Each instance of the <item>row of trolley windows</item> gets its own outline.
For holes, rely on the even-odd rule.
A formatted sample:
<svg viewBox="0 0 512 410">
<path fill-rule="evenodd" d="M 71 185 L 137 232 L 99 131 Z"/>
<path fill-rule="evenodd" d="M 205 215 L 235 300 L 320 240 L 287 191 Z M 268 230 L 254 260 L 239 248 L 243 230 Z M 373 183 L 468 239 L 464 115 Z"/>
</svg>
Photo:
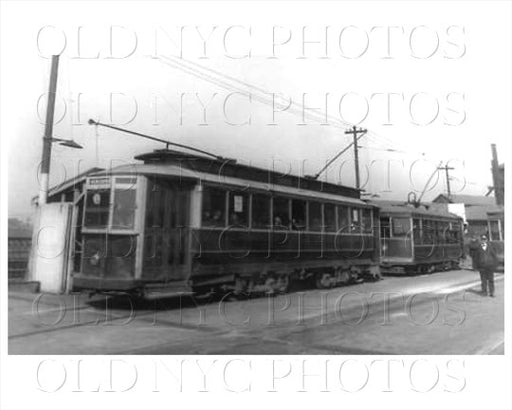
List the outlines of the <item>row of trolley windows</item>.
<svg viewBox="0 0 512 410">
<path fill-rule="evenodd" d="M 202 226 L 209 227 L 223 227 L 228 226 L 244 228 L 261 229 L 288 230 L 322 232 L 337 232 L 372 233 L 372 213 L 370 209 L 350 207 L 315 201 L 308 201 L 264 194 L 222 190 L 217 188 L 205 188 L 203 192 L 202 215 Z"/>
<path fill-rule="evenodd" d="M 381 218 L 380 223 L 381 238 L 401 238 L 413 236 L 415 244 L 450 243 L 459 243 L 462 237 L 462 232 L 460 223 L 455 222 L 441 221 L 426 219 L 413 218 L 411 228 L 411 219 L 406 217 L 394 217 L 390 218 Z"/>
</svg>

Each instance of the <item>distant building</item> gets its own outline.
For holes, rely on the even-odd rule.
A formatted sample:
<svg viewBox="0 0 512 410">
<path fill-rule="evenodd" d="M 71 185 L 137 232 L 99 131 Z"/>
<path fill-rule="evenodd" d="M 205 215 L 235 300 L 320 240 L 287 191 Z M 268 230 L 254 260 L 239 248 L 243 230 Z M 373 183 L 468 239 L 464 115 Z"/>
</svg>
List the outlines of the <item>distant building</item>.
<svg viewBox="0 0 512 410">
<path fill-rule="evenodd" d="M 449 199 L 446 194 L 440 194 L 432 201 L 435 203 L 463 203 L 466 207 L 477 206 L 487 206 L 495 204 L 495 198 L 490 196 L 468 195 L 464 195 L 452 194 Z"/>
<path fill-rule="evenodd" d="M 28 223 L 15 218 L 9 218 L 8 223 L 8 276 L 9 280 L 23 279 L 25 276 L 30 252 L 32 236 L 32 226 Z"/>
<path fill-rule="evenodd" d="M 17 218 L 8 218 L 8 238 L 32 238 L 32 226 L 30 223 L 21 220 Z"/>
<path fill-rule="evenodd" d="M 464 213 L 463 217 L 467 225 L 467 233 L 469 236 L 474 235 L 479 235 L 487 233 L 487 213 L 489 212 L 498 211 L 503 208 L 497 205 L 494 197 L 488 196 L 466 195 L 451 195 L 449 199 L 446 194 L 439 194 L 433 201 L 435 204 L 443 204 L 449 211 L 452 205 L 460 208 L 463 206 Z"/>
</svg>

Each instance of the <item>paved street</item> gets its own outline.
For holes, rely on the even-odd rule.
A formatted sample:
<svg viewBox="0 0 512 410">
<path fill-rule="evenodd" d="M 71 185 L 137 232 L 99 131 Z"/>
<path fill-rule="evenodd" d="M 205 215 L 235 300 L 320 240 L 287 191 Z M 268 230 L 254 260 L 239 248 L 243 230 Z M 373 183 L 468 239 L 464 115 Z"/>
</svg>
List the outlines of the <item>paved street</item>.
<svg viewBox="0 0 512 410">
<path fill-rule="evenodd" d="M 226 295 L 209 299 L 193 300 L 187 297 L 132 303 L 126 297 L 115 300 L 101 296 L 74 295 L 60 296 L 9 292 L 9 354 L 504 354 L 504 275 L 496 274 L 496 298 L 484 297 L 479 294 L 479 277 L 476 271 L 459 270 L 412 277 L 387 277 L 378 282 L 357 284 L 328 290 L 296 289 L 289 294 L 246 299 Z"/>
</svg>

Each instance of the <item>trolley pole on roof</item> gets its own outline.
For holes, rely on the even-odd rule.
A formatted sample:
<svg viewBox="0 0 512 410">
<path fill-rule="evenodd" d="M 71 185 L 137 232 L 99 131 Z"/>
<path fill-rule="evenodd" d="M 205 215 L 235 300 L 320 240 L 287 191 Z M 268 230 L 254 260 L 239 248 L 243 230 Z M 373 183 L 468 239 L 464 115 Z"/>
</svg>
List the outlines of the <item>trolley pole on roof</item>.
<svg viewBox="0 0 512 410">
<path fill-rule="evenodd" d="M 365 129 L 359 128 L 358 130 L 356 126 L 353 126 L 352 128 L 345 131 L 345 134 L 352 134 L 353 136 L 354 156 L 355 166 L 356 188 L 360 190 L 360 175 L 359 166 L 358 145 L 357 143 L 358 139 L 358 134 L 364 134 L 368 131 Z"/>
<path fill-rule="evenodd" d="M 438 170 L 444 170 L 445 172 L 446 178 L 447 194 L 449 199 L 451 198 L 451 194 L 450 181 L 449 172 L 450 170 L 454 170 L 454 168 L 447 165 L 443 166 L 445 167 L 438 166 Z"/>
</svg>

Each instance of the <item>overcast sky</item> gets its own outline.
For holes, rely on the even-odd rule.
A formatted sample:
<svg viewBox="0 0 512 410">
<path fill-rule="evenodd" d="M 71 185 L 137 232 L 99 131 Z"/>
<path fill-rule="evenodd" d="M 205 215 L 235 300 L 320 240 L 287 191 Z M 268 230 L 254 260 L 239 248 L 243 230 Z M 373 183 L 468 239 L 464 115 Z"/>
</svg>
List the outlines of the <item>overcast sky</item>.
<svg viewBox="0 0 512 410">
<path fill-rule="evenodd" d="M 37 168 L 40 162 L 50 64 L 48 55 L 61 52 L 55 137 L 73 139 L 85 147 L 81 151 L 53 145 L 51 182 L 57 182 L 87 168 L 132 161 L 134 155 L 163 147 L 156 143 L 113 131 L 87 125 L 87 118 L 114 123 L 125 128 L 205 149 L 243 162 L 288 172 L 313 174 L 352 139 L 343 132 L 352 123 L 370 130 L 360 141 L 362 177 L 366 192 L 379 194 L 381 198 L 406 199 L 408 191 L 421 190 L 438 163 L 453 165 L 452 191 L 483 196 L 492 182 L 490 172 L 490 143 L 497 143 L 501 162 L 509 161 L 511 126 L 510 2 L 460 3 L 431 2 L 425 8 L 413 3 L 330 2 L 324 3 L 167 3 L 97 2 L 15 3 L 3 4 L 1 31 L 2 151 L 8 154 L 9 215 L 25 217 L 31 213 L 30 200 L 38 191 Z M 351 149 L 330 168 L 325 178 L 348 185 L 355 185 Z M 427 200 L 446 190 L 443 174 L 436 185 L 425 195 Z M 294 102 L 285 112 L 272 107 L 272 93 L 279 95 L 275 102 Z M 252 92 L 250 98 L 234 91 Z M 316 113 L 306 108 L 317 107 Z"/>
</svg>

